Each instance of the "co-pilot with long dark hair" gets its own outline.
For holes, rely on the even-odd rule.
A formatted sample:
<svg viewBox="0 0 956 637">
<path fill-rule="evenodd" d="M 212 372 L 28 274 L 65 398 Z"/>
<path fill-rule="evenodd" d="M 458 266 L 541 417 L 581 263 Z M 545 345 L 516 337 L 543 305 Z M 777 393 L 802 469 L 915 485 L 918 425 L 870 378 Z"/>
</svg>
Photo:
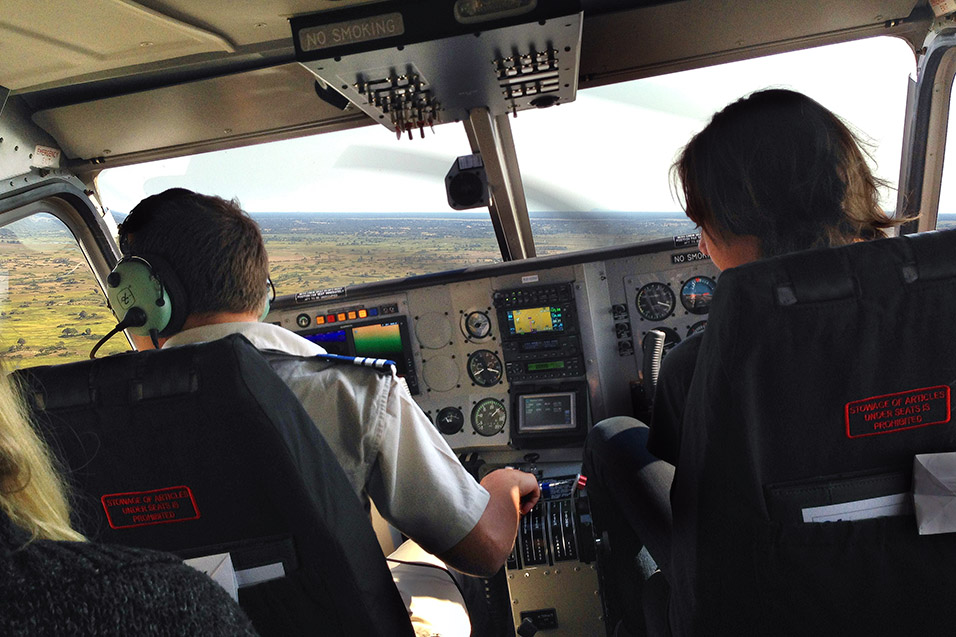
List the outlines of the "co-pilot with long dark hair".
<svg viewBox="0 0 956 637">
<path fill-rule="evenodd" d="M 859 140 L 841 119 L 814 100 L 795 91 L 772 89 L 754 93 L 723 108 L 684 148 L 671 170 L 677 192 L 682 196 L 686 213 L 700 228 L 700 249 L 720 271 L 764 258 L 812 248 L 842 245 L 887 236 L 885 231 L 903 221 L 886 216 L 879 204 L 879 188 L 885 185 L 872 174 Z M 642 547 L 668 577 L 672 515 L 669 494 L 678 457 L 684 408 L 701 340 L 700 334 L 688 338 L 666 355 L 661 368 L 650 427 L 630 417 L 612 417 L 595 426 L 585 444 L 584 461 L 595 524 L 609 535 L 613 557 L 606 598 L 613 621 L 621 619 L 622 632 L 644 633 L 640 599 L 644 574 L 636 565 Z M 645 572 L 655 567 L 644 559 Z"/>
</svg>

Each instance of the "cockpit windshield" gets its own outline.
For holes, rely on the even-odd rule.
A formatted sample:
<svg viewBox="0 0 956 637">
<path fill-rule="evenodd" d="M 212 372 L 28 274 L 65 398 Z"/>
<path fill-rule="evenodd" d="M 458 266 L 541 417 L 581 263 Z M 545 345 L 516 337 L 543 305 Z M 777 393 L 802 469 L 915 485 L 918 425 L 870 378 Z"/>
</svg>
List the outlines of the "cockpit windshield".
<svg viewBox="0 0 956 637">
<path fill-rule="evenodd" d="M 807 93 L 844 118 L 871 145 L 877 174 L 894 187 L 882 193 L 885 210 L 895 210 L 908 78 L 916 72 L 913 52 L 901 40 L 887 36 L 731 63 L 579 91 L 575 102 L 536 112 L 523 112 L 510 119 L 538 256 L 661 238 L 694 231 L 671 188 L 669 169 L 681 147 L 724 105 L 751 91 L 773 86 L 791 88 Z M 235 198 L 261 223 L 269 249 L 273 279 L 279 295 L 430 273 L 502 260 L 488 210 L 451 211 L 443 180 L 456 157 L 472 152 L 462 126 L 449 123 L 412 140 L 397 140 L 385 128 L 374 126 L 104 170 L 97 180 L 103 203 L 120 219 L 142 198 L 174 186 Z"/>
</svg>

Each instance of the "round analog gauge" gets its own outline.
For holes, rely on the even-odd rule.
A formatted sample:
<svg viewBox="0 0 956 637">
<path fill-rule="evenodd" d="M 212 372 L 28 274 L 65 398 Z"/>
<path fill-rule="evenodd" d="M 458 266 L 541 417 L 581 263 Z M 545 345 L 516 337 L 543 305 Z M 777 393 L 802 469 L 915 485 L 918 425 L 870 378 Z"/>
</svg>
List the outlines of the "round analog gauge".
<svg viewBox="0 0 956 637">
<path fill-rule="evenodd" d="M 473 338 L 480 339 L 486 338 L 491 332 L 491 321 L 486 313 L 478 311 L 473 311 L 466 316 L 464 324 L 467 335 Z"/>
<path fill-rule="evenodd" d="M 690 314 L 706 314 L 709 310 L 712 300 L 714 291 L 716 287 L 716 282 L 712 278 L 704 276 L 698 276 L 688 280 L 682 285 L 680 295 L 681 303 Z"/>
<path fill-rule="evenodd" d="M 636 297 L 636 306 L 641 316 L 647 320 L 658 321 L 665 319 L 673 312 L 676 302 L 674 292 L 667 284 L 660 282 L 652 282 L 641 287 L 638 291 Z"/>
<path fill-rule="evenodd" d="M 445 407 L 438 412 L 435 423 L 437 427 L 442 434 L 449 435 L 455 434 L 462 430 L 464 423 L 464 417 L 462 411 L 456 407 Z"/>
<path fill-rule="evenodd" d="M 504 429 L 507 419 L 507 415 L 504 404 L 501 401 L 494 398 L 485 398 L 478 402 L 471 411 L 471 421 L 475 432 L 483 436 L 492 436 L 500 432 Z"/>
<path fill-rule="evenodd" d="M 706 326 L 707 322 L 706 320 L 702 320 L 693 324 L 687 328 L 687 335 L 688 337 L 698 333 L 703 332 Z"/>
<path fill-rule="evenodd" d="M 668 352 L 675 346 L 681 342 L 681 338 L 677 332 L 674 329 L 665 327 L 661 327 L 659 328 L 653 328 L 662 331 L 665 335 L 663 350 L 663 355 Z M 645 346 L 645 342 L 647 338 L 646 333 L 642 342 L 642 350 Z"/>
<path fill-rule="evenodd" d="M 477 385 L 484 387 L 489 387 L 498 383 L 501 379 L 503 372 L 503 367 L 500 359 L 495 353 L 489 350 L 477 350 L 470 355 L 468 359 L 467 366 L 468 373 L 473 382 Z"/>
</svg>

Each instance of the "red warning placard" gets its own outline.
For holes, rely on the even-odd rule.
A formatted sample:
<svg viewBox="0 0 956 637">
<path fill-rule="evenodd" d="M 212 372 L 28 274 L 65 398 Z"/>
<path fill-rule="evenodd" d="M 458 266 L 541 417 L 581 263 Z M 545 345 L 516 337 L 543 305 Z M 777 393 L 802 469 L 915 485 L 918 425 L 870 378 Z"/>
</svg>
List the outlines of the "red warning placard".
<svg viewBox="0 0 956 637">
<path fill-rule="evenodd" d="M 190 488 L 185 486 L 178 486 L 149 491 L 111 494 L 102 496 L 101 500 L 111 528 L 118 529 L 199 519 L 200 515 Z"/>
<path fill-rule="evenodd" d="M 896 432 L 921 427 L 950 422 L 950 386 L 935 386 L 920 389 L 874 397 L 848 403 L 845 408 L 845 419 L 848 437 L 852 438 Z"/>
</svg>

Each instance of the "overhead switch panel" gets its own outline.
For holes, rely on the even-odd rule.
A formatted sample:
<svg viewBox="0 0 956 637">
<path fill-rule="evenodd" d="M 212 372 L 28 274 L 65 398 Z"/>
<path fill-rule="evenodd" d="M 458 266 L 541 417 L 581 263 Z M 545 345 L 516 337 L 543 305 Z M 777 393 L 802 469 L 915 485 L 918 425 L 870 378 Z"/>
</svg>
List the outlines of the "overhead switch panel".
<svg viewBox="0 0 956 637">
<path fill-rule="evenodd" d="M 298 61 L 329 86 L 343 94 L 354 105 L 400 136 L 438 124 L 465 120 L 472 108 L 486 107 L 493 116 L 573 101 L 576 95 L 582 22 L 577 0 L 500 2 L 502 13 L 461 19 L 467 12 L 453 2 L 429 0 L 416 2 L 382 2 L 360 7 L 293 18 L 291 22 Z"/>
</svg>

